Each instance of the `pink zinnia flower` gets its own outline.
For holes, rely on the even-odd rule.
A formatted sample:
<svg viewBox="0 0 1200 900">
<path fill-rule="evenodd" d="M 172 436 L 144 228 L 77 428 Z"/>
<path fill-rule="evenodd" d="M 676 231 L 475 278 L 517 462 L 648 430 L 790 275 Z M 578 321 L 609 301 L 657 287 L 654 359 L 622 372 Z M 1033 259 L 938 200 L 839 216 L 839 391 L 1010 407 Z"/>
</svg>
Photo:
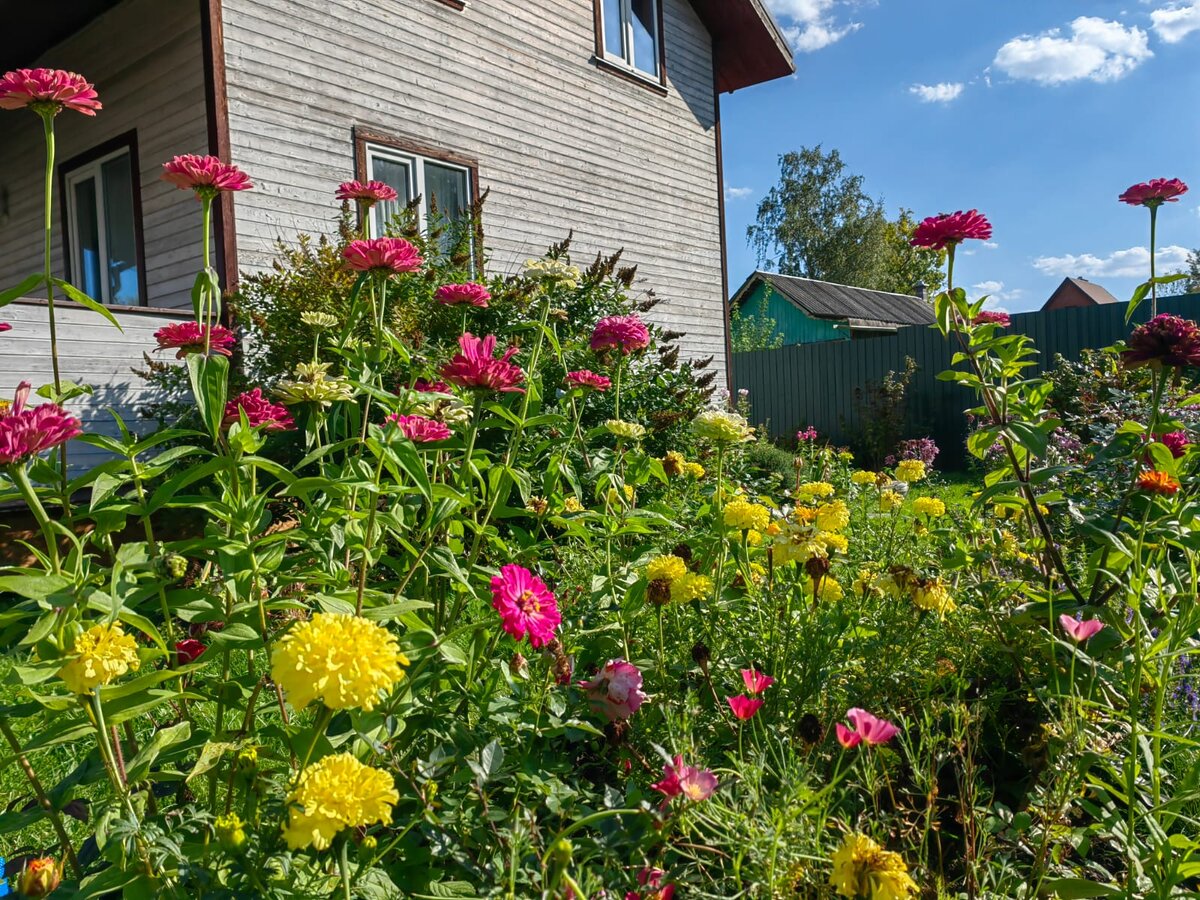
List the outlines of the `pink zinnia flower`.
<svg viewBox="0 0 1200 900">
<path fill-rule="evenodd" d="M 408 415 L 394 414 L 388 417 L 387 421 L 393 424 L 410 440 L 415 443 L 421 443 L 445 440 L 452 436 L 451 430 L 444 424 L 420 415 Z"/>
<path fill-rule="evenodd" d="M 860 708 L 852 708 L 847 711 L 846 717 L 854 730 L 848 729 L 839 723 L 836 728 L 838 740 L 846 748 L 852 747 L 861 742 L 871 745 L 883 744 L 891 740 L 900 730 L 888 721 L 877 717 Z"/>
<path fill-rule="evenodd" d="M 459 340 L 460 352 L 441 368 L 440 374 L 452 383 L 464 388 L 524 393 L 524 389 L 518 386 L 524 379 L 524 374 L 520 367 L 508 361 L 517 353 L 517 348 L 511 347 L 499 358 L 494 357 L 497 339 L 494 335 L 479 339 L 468 332 L 462 335 Z"/>
<path fill-rule="evenodd" d="M 664 805 L 674 797 L 682 795 L 695 802 L 706 799 L 712 795 L 718 786 L 718 781 L 714 773 L 709 770 L 702 770 L 690 765 L 684 765 L 682 756 L 676 755 L 672 763 L 665 764 L 663 768 L 664 776 L 660 781 L 651 785 L 652 789 L 656 790 L 665 795 Z"/>
<path fill-rule="evenodd" d="M 165 325 L 153 334 L 159 346 L 156 350 L 177 349 L 176 358 L 181 359 L 192 353 L 203 353 L 205 348 L 205 335 L 210 329 L 193 321 Z M 211 328 L 209 335 L 209 350 L 214 353 L 231 357 L 230 347 L 236 342 L 232 332 L 223 326 L 218 325 Z"/>
<path fill-rule="evenodd" d="M 370 207 L 378 202 L 387 201 L 394 201 L 398 199 L 398 194 L 395 189 L 383 182 L 372 180 L 365 183 L 356 180 L 341 183 L 335 193 L 336 199 L 361 202 Z"/>
<path fill-rule="evenodd" d="M 1186 449 L 1191 443 L 1186 431 L 1177 431 L 1158 436 L 1158 440 L 1168 448 L 1174 458 L 1179 458 L 1185 455 Z"/>
<path fill-rule="evenodd" d="M 1127 342 L 1127 349 L 1121 352 L 1121 363 L 1128 368 L 1136 368 L 1144 365 L 1177 367 L 1200 366 L 1200 329 L 1195 322 L 1170 314 L 1162 313 L 1134 329 Z"/>
<path fill-rule="evenodd" d="M 500 615 L 503 629 L 519 642 L 528 634 L 531 645 L 535 648 L 545 646 L 553 639 L 561 618 L 554 595 L 540 579 L 527 569 L 518 565 L 511 564 L 501 567 L 499 575 L 492 578 L 491 585 L 494 607 Z"/>
<path fill-rule="evenodd" d="M 988 240 L 992 235 L 992 228 L 986 217 L 973 209 L 965 212 L 960 211 L 950 214 L 942 214 L 924 219 L 914 230 L 910 243 L 914 246 L 940 251 L 949 245 L 956 245 L 967 239 Z"/>
<path fill-rule="evenodd" d="M 491 295 L 487 288 L 483 285 L 475 283 L 464 283 L 460 284 L 447 284 L 439 287 L 434 294 L 434 298 L 440 303 L 446 305 L 468 305 L 480 308 L 487 308 Z"/>
<path fill-rule="evenodd" d="M 417 272 L 425 262 L 417 248 L 408 241 L 401 238 L 382 237 L 354 240 L 344 249 L 343 254 L 347 268 L 359 272 L 402 273 Z"/>
<path fill-rule="evenodd" d="M 744 694 L 726 698 L 728 703 L 736 718 L 743 721 L 748 720 L 755 715 L 765 702 L 762 699 L 749 697 Z"/>
<path fill-rule="evenodd" d="M 45 68 L 27 69 L 8 71 L 0 81 L 0 109 L 16 109 L 27 107 L 50 109 L 55 113 L 65 108 L 90 116 L 102 108 L 93 85 L 79 74 L 62 70 Z"/>
<path fill-rule="evenodd" d="M 757 695 L 765 691 L 775 683 L 775 679 L 758 671 L 753 668 L 741 670 L 741 676 L 748 692 L 752 695 Z"/>
<path fill-rule="evenodd" d="M 285 406 L 273 403 L 262 394 L 261 388 L 255 388 L 250 391 L 241 393 L 226 404 L 223 425 L 227 427 L 240 420 L 239 411 L 245 412 L 249 426 L 271 432 L 293 430 L 295 425 L 290 413 Z"/>
<path fill-rule="evenodd" d="M 179 663 L 183 665 L 189 664 L 197 660 L 207 649 L 206 645 L 200 641 L 192 638 L 188 638 L 176 643 L 174 647 Z"/>
<path fill-rule="evenodd" d="M 611 379 L 588 370 L 578 370 L 567 373 L 566 380 L 571 387 L 577 387 L 602 392 L 608 390 L 611 386 Z"/>
<path fill-rule="evenodd" d="M 12 329 L 12 324 L 5 322 L 0 322 L 0 333 L 6 332 Z"/>
<path fill-rule="evenodd" d="M 1082 643 L 1092 637 L 1104 628 L 1104 623 L 1096 619 L 1078 621 L 1067 613 L 1059 616 L 1060 625 L 1070 638 L 1077 643 Z"/>
<path fill-rule="evenodd" d="M 70 416 L 58 405 L 49 403 L 30 408 L 25 408 L 32 386 L 29 382 L 21 382 L 16 391 L 13 403 L 7 412 L 0 412 L 0 466 L 22 463 L 43 452 L 63 444 L 82 433 L 79 420 Z"/>
<path fill-rule="evenodd" d="M 594 327 L 590 342 L 591 349 L 596 352 L 617 348 L 624 356 L 643 349 L 649 345 L 649 331 L 637 315 L 625 316 L 613 316 L 602 318 Z"/>
<path fill-rule="evenodd" d="M 1011 318 L 1007 313 L 996 311 L 987 311 L 985 310 L 978 313 L 972 320 L 973 325 L 995 324 L 1001 327 L 1009 327 L 1011 324 Z"/>
<path fill-rule="evenodd" d="M 247 175 L 234 165 L 222 162 L 217 156 L 186 154 L 177 156 L 163 164 L 162 179 L 182 189 L 195 191 L 197 199 L 213 198 L 220 193 L 247 190 L 253 187 Z"/>
<path fill-rule="evenodd" d="M 1139 205 L 1154 208 L 1165 202 L 1178 202 L 1178 198 L 1188 191 L 1188 186 L 1178 178 L 1173 179 L 1157 178 L 1148 182 L 1135 184 L 1130 187 L 1118 197 L 1119 201 L 1132 205 Z"/>
<path fill-rule="evenodd" d="M 639 668 L 619 657 L 608 662 L 592 680 L 580 682 L 580 687 L 586 691 L 590 704 L 595 712 L 604 714 L 609 721 L 630 718 L 648 697 L 641 691 L 643 680 Z"/>
</svg>

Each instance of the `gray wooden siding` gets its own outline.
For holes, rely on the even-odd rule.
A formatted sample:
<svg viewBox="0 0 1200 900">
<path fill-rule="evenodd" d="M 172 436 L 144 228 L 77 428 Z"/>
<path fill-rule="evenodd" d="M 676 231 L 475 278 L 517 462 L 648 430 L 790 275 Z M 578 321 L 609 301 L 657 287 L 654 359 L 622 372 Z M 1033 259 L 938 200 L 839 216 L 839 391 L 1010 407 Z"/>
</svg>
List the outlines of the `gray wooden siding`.
<svg viewBox="0 0 1200 900">
<path fill-rule="evenodd" d="M 133 373 L 133 367 L 144 368 L 143 351 L 166 362 L 173 362 L 173 354 L 152 352 L 155 345 L 152 332 L 166 324 L 191 318 L 190 311 L 131 309 L 114 311 L 124 334 L 95 313 L 72 303 L 55 303 L 61 375 L 63 380 L 94 387 L 92 396 L 71 401 L 66 408 L 81 421 L 86 432 L 114 435 L 119 433 L 108 408 L 118 411 L 130 430 L 143 435 L 154 429 L 154 422 L 139 415 L 142 407 L 158 398 L 143 379 Z M 53 381 L 50 347 L 47 304 L 39 300 L 18 300 L 0 310 L 0 321 L 10 322 L 14 329 L 0 334 L 0 398 L 11 400 L 18 383 L 29 380 L 35 389 Z M 107 457 L 101 451 L 74 441 L 67 456 L 75 473 Z M 32 403 L 46 402 L 34 395 Z"/>
<path fill-rule="evenodd" d="M 462 13 L 434 0 L 223 0 L 230 125 L 234 161 L 249 172 L 258 189 L 237 196 L 238 263 L 251 271 L 269 265 L 276 239 L 329 230 L 338 212 L 332 189 L 355 174 L 351 130 L 356 125 L 477 159 L 481 186 L 492 189 L 484 217 L 492 268 L 509 273 L 574 228 L 576 260 L 586 264 L 597 251 L 626 250 L 625 262 L 639 264 L 640 285 L 665 298 L 651 316 L 661 323 L 687 332 L 685 346 L 691 355 L 714 355 L 724 364 L 724 336 L 711 38 L 686 0 L 663 0 L 669 93 L 665 97 L 594 66 L 593 0 L 532 0 L 520 3 L 473 0 Z"/>
<path fill-rule="evenodd" d="M 178 307 L 190 305 L 190 287 L 199 263 L 200 210 L 193 196 L 160 181 L 161 163 L 179 153 L 206 153 L 208 144 L 198 3 L 182 0 L 126 0 L 45 54 L 36 64 L 78 71 L 94 83 L 105 108 L 93 119 L 67 110 L 56 119 L 57 161 L 64 162 L 132 129 L 137 129 L 148 303 L 153 306 Z M 4 122 L 0 137 L 0 178 L 8 198 L 9 216 L 0 219 L 0 287 L 8 287 L 41 267 L 44 153 L 41 120 L 25 110 L 0 112 Z M 53 255 L 55 273 L 62 276 L 61 212 L 56 184 Z"/>
</svg>

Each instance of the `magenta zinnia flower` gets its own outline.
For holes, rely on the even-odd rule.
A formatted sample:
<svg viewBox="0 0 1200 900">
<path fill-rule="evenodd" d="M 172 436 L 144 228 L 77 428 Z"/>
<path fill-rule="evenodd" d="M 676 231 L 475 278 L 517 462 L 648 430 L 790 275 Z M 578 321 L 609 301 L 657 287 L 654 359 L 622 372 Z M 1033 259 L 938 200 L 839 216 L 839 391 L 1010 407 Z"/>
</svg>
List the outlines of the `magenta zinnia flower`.
<svg viewBox="0 0 1200 900">
<path fill-rule="evenodd" d="M 537 649 L 550 643 L 561 620 L 554 595 L 540 579 L 527 569 L 514 563 L 501 567 L 499 575 L 492 578 L 493 607 L 500 613 L 503 630 L 520 642 L 528 633 L 530 644 Z"/>
<path fill-rule="evenodd" d="M 637 315 L 613 316 L 603 318 L 595 325 L 590 341 L 591 349 L 596 352 L 612 349 L 617 349 L 623 354 L 627 355 L 646 348 L 649 344 L 649 333 L 647 328 Z"/>
<path fill-rule="evenodd" d="M 355 271 L 391 274 L 409 273 L 418 271 L 425 261 L 415 246 L 403 238 L 383 237 L 354 240 L 344 249 L 343 254 L 347 268 Z"/>
<path fill-rule="evenodd" d="M 601 392 L 608 390 L 611 386 L 611 379 L 588 370 L 578 370 L 567 373 L 566 379 L 570 386 L 594 390 Z"/>
<path fill-rule="evenodd" d="M 1140 205 L 1153 208 L 1158 206 L 1165 202 L 1178 202 L 1178 198 L 1188 191 L 1188 186 L 1178 178 L 1173 179 L 1157 178 L 1148 182 L 1135 184 L 1130 187 L 1118 197 L 1119 201 L 1132 205 Z"/>
<path fill-rule="evenodd" d="M 189 638 L 177 642 L 174 646 L 179 663 L 183 665 L 189 664 L 197 660 L 207 650 L 207 646 L 197 639 Z"/>
<path fill-rule="evenodd" d="M 187 154 L 178 156 L 163 164 L 162 179 L 182 189 L 195 191 L 197 199 L 216 197 L 219 193 L 247 190 L 253 187 L 247 175 L 234 165 L 222 162 L 217 156 Z"/>
<path fill-rule="evenodd" d="M 273 403 L 262 394 L 261 388 L 255 388 L 250 391 L 241 393 L 226 404 L 223 425 L 227 427 L 240 420 L 239 410 L 245 413 L 249 425 L 253 428 L 260 428 L 269 432 L 293 430 L 295 425 L 290 413 L 285 406 Z"/>
<path fill-rule="evenodd" d="M 0 108 L 11 109 L 30 107 L 50 110 L 55 114 L 65 108 L 90 116 L 103 109 L 93 85 L 79 74 L 57 69 L 41 68 L 29 69 L 25 68 L 7 72 L 0 81 Z"/>
<path fill-rule="evenodd" d="M 663 768 L 664 776 L 660 781 L 651 785 L 652 789 L 659 791 L 665 798 L 664 805 L 674 797 L 682 795 L 693 801 L 701 801 L 711 796 L 718 787 L 718 781 L 714 773 L 709 770 L 702 770 L 694 766 L 684 764 L 682 756 L 676 755 L 671 763 L 665 764 Z"/>
<path fill-rule="evenodd" d="M 425 379 L 417 379 L 413 385 L 412 390 L 421 393 L 433 393 L 452 394 L 452 389 L 449 384 L 443 381 L 437 381 L 431 382 Z"/>
<path fill-rule="evenodd" d="M 1134 329 L 1121 356 L 1122 365 L 1133 369 L 1144 365 L 1179 367 L 1200 365 L 1200 329 L 1195 322 L 1174 315 L 1163 313 Z"/>
<path fill-rule="evenodd" d="M 1191 443 L 1186 431 L 1177 431 L 1158 436 L 1158 440 L 1168 448 L 1174 458 L 1180 458 L 1185 455 L 1186 449 Z"/>
<path fill-rule="evenodd" d="M 214 353 L 231 357 L 230 347 L 236 342 L 233 333 L 223 326 L 218 325 L 209 330 L 209 326 L 204 326 L 192 321 L 165 325 L 153 334 L 159 346 L 156 350 L 177 349 L 176 358 L 181 359 L 192 353 L 203 353 L 205 348 L 205 337 L 208 332 L 209 350 Z"/>
<path fill-rule="evenodd" d="M 1104 628 L 1104 623 L 1096 619 L 1079 621 L 1067 614 L 1062 614 L 1059 618 L 1060 625 L 1070 638 L 1077 643 L 1085 642 Z"/>
<path fill-rule="evenodd" d="M 0 466 L 22 463 L 43 452 L 63 444 L 82 433 L 79 420 L 70 416 L 56 404 L 49 403 L 30 408 L 25 407 L 32 387 L 29 382 L 21 382 L 16 391 L 13 403 L 7 412 L 0 411 Z"/>
<path fill-rule="evenodd" d="M 12 329 L 12 324 L 5 322 L 0 322 L 0 333 L 6 332 Z"/>
<path fill-rule="evenodd" d="M 499 359 L 494 356 L 497 339 L 493 336 L 478 338 L 467 332 L 459 338 L 460 352 L 441 368 L 440 374 L 452 383 L 464 388 L 524 393 L 524 389 L 518 386 L 524 379 L 524 374 L 520 367 L 509 361 L 518 349 L 510 346 Z"/>
<path fill-rule="evenodd" d="M 336 199 L 361 202 L 370 207 L 378 202 L 387 201 L 394 201 L 398 199 L 398 194 L 395 189 L 383 182 L 374 180 L 365 183 L 356 180 L 341 183 L 335 193 Z"/>
<path fill-rule="evenodd" d="M 886 719 L 879 718 L 860 708 L 852 708 L 847 711 L 846 718 L 851 724 L 852 730 L 838 722 L 836 729 L 838 741 L 845 747 L 850 748 L 861 742 L 871 745 L 883 744 L 891 740 L 900 730 Z"/>
<path fill-rule="evenodd" d="M 973 325 L 995 324 L 1001 327 L 1009 327 L 1011 324 L 1011 318 L 1007 313 L 996 311 L 985 311 L 978 312 L 972 320 Z"/>
<path fill-rule="evenodd" d="M 389 416 L 387 421 L 395 426 L 410 440 L 415 443 L 421 443 L 445 440 L 452 436 L 451 430 L 444 424 L 420 415 L 406 415 L 394 414 Z"/>
<path fill-rule="evenodd" d="M 487 308 L 491 295 L 487 288 L 483 285 L 475 283 L 464 283 L 460 284 L 449 284 L 441 286 L 434 292 L 434 297 L 439 303 L 447 305 L 468 305 L 480 308 Z"/>
<path fill-rule="evenodd" d="M 755 715 L 765 702 L 762 699 L 749 697 L 744 694 L 730 697 L 727 697 L 727 701 L 735 717 L 741 720 L 748 720 Z"/>
<path fill-rule="evenodd" d="M 986 217 L 973 209 L 965 212 L 959 211 L 949 214 L 942 214 L 924 219 L 914 230 L 910 243 L 914 246 L 940 251 L 950 245 L 956 245 L 968 239 L 988 240 L 992 235 L 992 228 Z"/>
<path fill-rule="evenodd" d="M 757 695 L 766 691 L 769 687 L 775 683 L 775 679 L 758 671 L 753 668 L 741 670 L 741 676 L 748 692 L 752 695 Z"/>
<path fill-rule="evenodd" d="M 594 711 L 601 713 L 610 721 L 630 718 L 648 697 L 641 691 L 643 680 L 639 668 L 619 657 L 608 662 L 592 680 L 580 682 L 580 687 L 586 691 L 590 704 Z"/>
</svg>

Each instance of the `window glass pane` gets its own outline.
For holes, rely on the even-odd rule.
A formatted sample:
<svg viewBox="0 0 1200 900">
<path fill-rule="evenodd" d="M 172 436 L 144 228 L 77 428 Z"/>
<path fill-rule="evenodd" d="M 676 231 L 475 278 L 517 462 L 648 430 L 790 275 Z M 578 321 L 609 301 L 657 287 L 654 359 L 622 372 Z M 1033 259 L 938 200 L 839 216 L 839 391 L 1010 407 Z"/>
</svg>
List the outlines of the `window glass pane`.
<svg viewBox="0 0 1200 900">
<path fill-rule="evenodd" d="M 110 303 L 136 305 L 140 302 L 131 164 L 129 154 L 124 154 L 102 164 L 101 169 L 106 242 L 107 246 L 107 275 Z"/>
<path fill-rule="evenodd" d="M 623 0 L 604 0 L 602 17 L 603 21 L 603 43 L 604 51 L 608 54 L 622 58 L 626 56 L 623 47 L 623 33 L 622 12 Z"/>
<path fill-rule="evenodd" d="M 641 71 L 654 75 L 658 75 L 657 23 L 656 0 L 631 0 L 633 40 L 633 65 Z"/>
<path fill-rule="evenodd" d="M 370 156 L 370 179 L 383 182 L 397 191 L 398 200 L 378 203 L 372 210 L 373 222 L 373 234 L 378 235 L 384 234 L 384 225 L 393 217 L 411 200 L 411 167 L 407 162 L 383 156 Z"/>
<path fill-rule="evenodd" d="M 79 271 L 74 273 L 74 285 L 93 298 L 102 301 L 101 280 L 102 267 L 101 262 L 94 178 L 87 178 L 76 182 L 73 187 L 75 220 L 73 237 L 77 244 L 78 250 Z"/>
<path fill-rule="evenodd" d="M 452 219 L 456 219 L 466 212 L 469 203 L 468 196 L 467 173 L 460 169 L 445 166 L 426 161 L 424 170 L 426 195 L 425 202 L 427 215 L 432 216 L 435 206 L 441 216 Z"/>
</svg>

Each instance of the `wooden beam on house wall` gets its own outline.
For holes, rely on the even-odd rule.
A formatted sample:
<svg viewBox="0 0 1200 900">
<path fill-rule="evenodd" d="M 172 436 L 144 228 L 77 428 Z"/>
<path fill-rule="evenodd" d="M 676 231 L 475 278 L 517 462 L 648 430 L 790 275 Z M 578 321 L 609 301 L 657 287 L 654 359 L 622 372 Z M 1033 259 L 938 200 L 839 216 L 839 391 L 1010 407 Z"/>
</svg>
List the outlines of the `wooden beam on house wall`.
<svg viewBox="0 0 1200 900">
<path fill-rule="evenodd" d="M 232 162 L 229 122 L 222 6 L 222 0 L 200 0 L 202 46 L 205 82 L 206 112 L 209 142 L 209 153 L 226 162 Z M 225 292 L 233 291 L 237 285 L 238 276 L 237 247 L 233 195 L 223 191 L 214 205 L 213 225 L 215 237 L 216 268 Z"/>
</svg>

